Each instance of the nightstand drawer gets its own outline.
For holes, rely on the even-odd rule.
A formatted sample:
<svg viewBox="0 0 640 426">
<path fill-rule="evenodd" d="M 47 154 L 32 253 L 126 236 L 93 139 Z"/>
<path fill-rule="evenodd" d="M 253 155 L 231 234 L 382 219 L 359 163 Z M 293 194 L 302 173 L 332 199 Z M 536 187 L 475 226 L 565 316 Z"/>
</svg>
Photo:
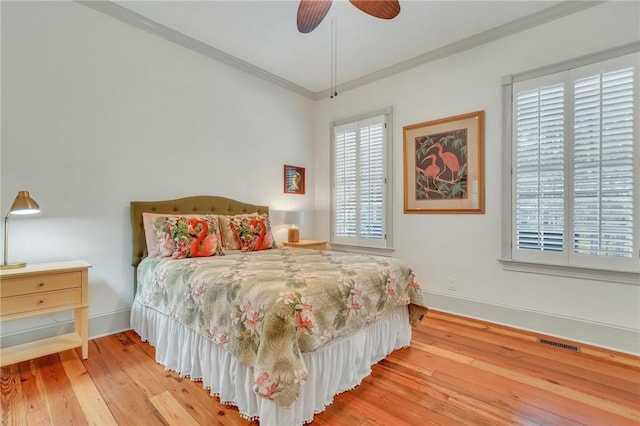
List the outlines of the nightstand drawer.
<svg viewBox="0 0 640 426">
<path fill-rule="evenodd" d="M 69 272 L 71 273 L 49 274 L 40 276 L 4 278 L 1 289 L 0 298 L 52 291 L 66 289 L 76 288 L 81 286 L 82 280 L 82 274 L 79 272 Z"/>
<path fill-rule="evenodd" d="M 1 302 L 1 312 L 2 316 L 10 315 L 25 312 L 33 312 L 66 305 L 81 305 L 81 288 L 75 288 L 76 289 L 54 291 L 28 295 L 24 296 L 2 297 Z"/>
</svg>

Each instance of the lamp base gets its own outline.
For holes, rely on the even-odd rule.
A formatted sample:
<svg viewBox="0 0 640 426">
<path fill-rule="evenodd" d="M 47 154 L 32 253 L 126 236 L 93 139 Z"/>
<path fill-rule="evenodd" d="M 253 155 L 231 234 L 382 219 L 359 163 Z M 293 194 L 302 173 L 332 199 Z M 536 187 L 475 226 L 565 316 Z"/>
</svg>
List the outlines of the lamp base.
<svg viewBox="0 0 640 426">
<path fill-rule="evenodd" d="M 299 228 L 293 226 L 289 228 L 288 233 L 288 242 L 292 243 L 296 243 L 299 242 Z"/>
<path fill-rule="evenodd" d="M 4 264 L 0 265 L 0 270 L 13 269 L 23 268 L 26 267 L 26 262 L 21 262 L 19 263 L 14 263 Z"/>
</svg>

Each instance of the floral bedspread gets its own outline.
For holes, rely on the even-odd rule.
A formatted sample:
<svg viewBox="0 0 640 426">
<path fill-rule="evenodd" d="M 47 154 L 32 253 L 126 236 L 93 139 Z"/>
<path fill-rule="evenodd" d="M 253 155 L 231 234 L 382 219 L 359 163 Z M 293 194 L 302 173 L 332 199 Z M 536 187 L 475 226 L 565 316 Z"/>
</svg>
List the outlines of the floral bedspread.
<svg viewBox="0 0 640 426">
<path fill-rule="evenodd" d="M 290 406 L 298 396 L 307 374 L 301 353 L 315 350 L 327 343 L 383 316 L 401 305 L 406 305 L 426 312 L 420 287 L 409 266 L 397 259 L 360 254 L 287 248 L 245 253 L 237 252 L 223 256 L 177 260 L 159 257 L 145 258 L 138 268 L 137 302 L 170 316 L 228 350 L 242 362 L 254 367 L 254 390 L 260 395 L 284 406 Z"/>
</svg>

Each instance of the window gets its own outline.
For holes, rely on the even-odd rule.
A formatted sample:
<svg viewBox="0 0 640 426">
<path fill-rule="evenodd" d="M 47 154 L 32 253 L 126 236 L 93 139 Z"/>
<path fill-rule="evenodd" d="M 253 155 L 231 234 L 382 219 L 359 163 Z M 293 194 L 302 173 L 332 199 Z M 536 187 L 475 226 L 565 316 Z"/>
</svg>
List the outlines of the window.
<svg viewBox="0 0 640 426">
<path fill-rule="evenodd" d="M 505 80 L 506 122 L 504 151 L 509 159 L 503 192 L 509 191 L 504 198 L 511 204 L 503 206 L 503 216 L 510 215 L 503 227 L 503 234 L 509 233 L 510 238 L 503 238 L 503 259 L 528 263 L 613 271 L 639 272 L 640 268 L 640 218 L 638 146 L 638 67 L 640 55 L 636 53 L 609 59 L 556 67 L 564 70 L 545 74 L 543 69 L 534 76 L 529 75 Z M 626 277 L 638 279 L 638 273 Z"/>
<path fill-rule="evenodd" d="M 364 247 L 391 248 L 390 228 L 391 218 L 390 202 L 391 198 L 388 177 L 390 173 L 390 131 L 391 109 L 338 123 L 332 123 L 332 221 L 331 243 Z"/>
</svg>

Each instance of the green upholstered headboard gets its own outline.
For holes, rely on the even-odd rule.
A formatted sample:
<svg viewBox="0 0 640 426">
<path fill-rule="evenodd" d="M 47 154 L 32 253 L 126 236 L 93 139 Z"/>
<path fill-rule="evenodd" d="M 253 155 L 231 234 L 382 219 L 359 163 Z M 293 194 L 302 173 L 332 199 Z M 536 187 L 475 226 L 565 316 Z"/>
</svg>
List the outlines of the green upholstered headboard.
<svg viewBox="0 0 640 426">
<path fill-rule="evenodd" d="M 130 202 L 130 218 L 132 233 L 132 266 L 137 267 L 140 262 L 147 254 L 147 250 L 143 222 L 142 213 L 147 212 L 165 214 L 205 214 L 228 215 L 247 213 L 269 213 L 269 207 L 246 203 L 223 197 L 217 196 L 193 196 L 172 200 L 150 201 L 134 201 Z"/>
</svg>

